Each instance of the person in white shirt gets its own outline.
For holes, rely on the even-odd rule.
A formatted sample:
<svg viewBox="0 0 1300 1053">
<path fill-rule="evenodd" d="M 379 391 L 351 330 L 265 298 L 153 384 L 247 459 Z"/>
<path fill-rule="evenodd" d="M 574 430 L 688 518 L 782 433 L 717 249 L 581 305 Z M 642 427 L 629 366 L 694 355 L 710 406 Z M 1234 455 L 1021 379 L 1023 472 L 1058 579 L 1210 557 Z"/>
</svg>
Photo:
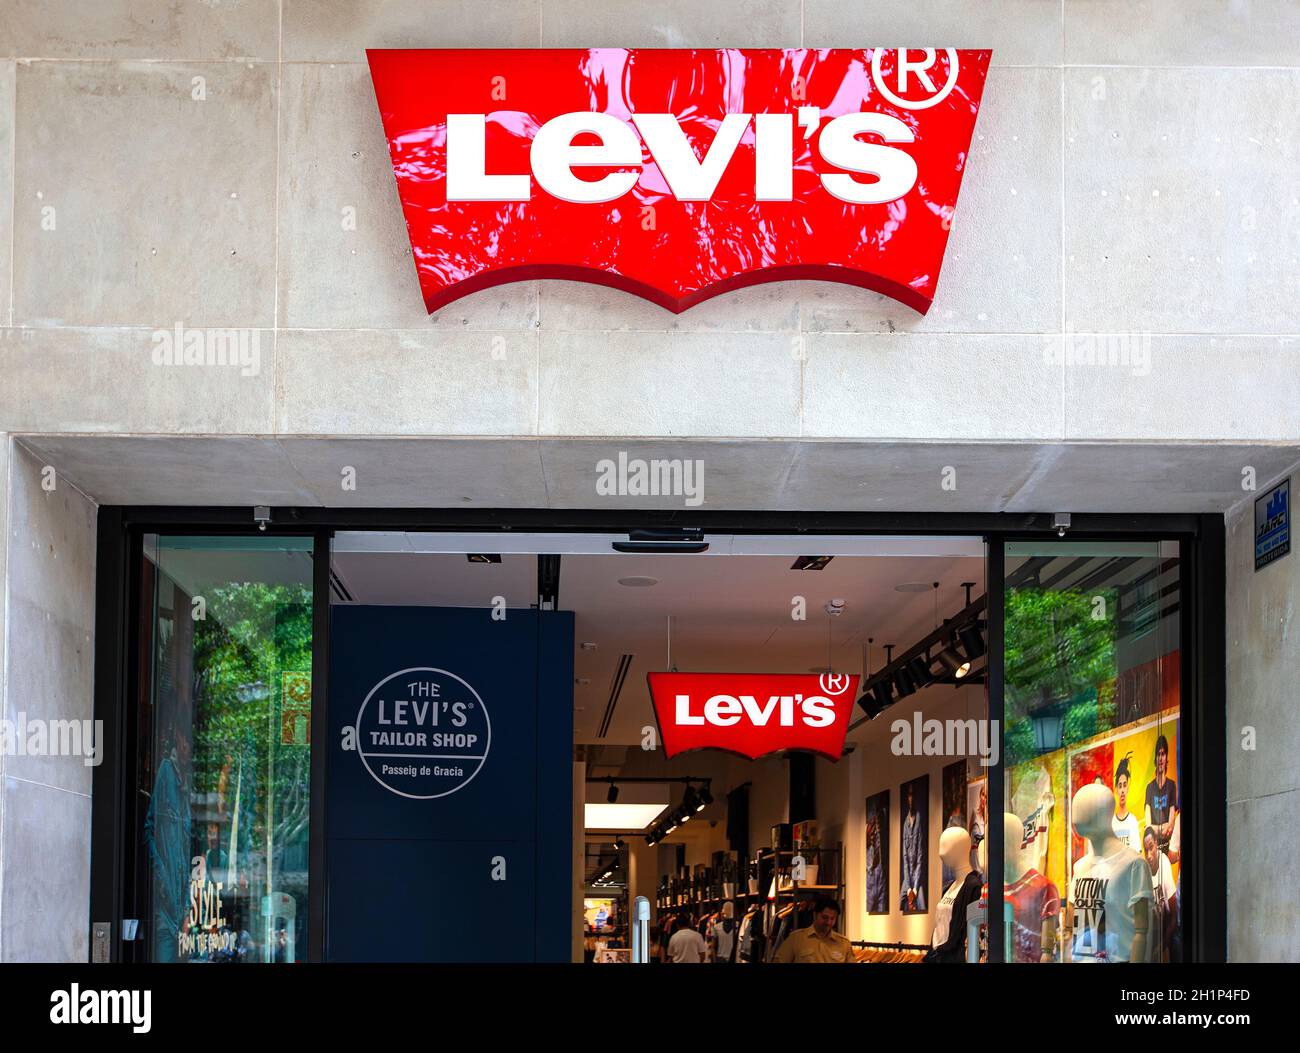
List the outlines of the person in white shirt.
<svg viewBox="0 0 1300 1053">
<path fill-rule="evenodd" d="M 1153 953 L 1150 960 L 1162 962 L 1170 960 L 1170 946 L 1177 927 L 1178 909 L 1178 892 L 1168 857 L 1160 849 L 1154 828 L 1149 826 L 1145 831 L 1143 839 L 1143 854 L 1151 873 L 1154 904 Z"/>
<path fill-rule="evenodd" d="M 1115 813 L 1112 819 L 1112 829 L 1115 836 L 1129 848 L 1136 852 L 1142 852 L 1138 818 L 1127 809 L 1127 800 L 1131 777 L 1129 755 L 1125 755 L 1116 769 L 1114 782 L 1116 803 Z"/>
<path fill-rule="evenodd" d="M 707 951 L 707 946 L 703 936 L 685 919 L 678 919 L 676 930 L 668 942 L 667 961 L 671 963 L 684 963 L 693 964 L 704 963 Z"/>
</svg>

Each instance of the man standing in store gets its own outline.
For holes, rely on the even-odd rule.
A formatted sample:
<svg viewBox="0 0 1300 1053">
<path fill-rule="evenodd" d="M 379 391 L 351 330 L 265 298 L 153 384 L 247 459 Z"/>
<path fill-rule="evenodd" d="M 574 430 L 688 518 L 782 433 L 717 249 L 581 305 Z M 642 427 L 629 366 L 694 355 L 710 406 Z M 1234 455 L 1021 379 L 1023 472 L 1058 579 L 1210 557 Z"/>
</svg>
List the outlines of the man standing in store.
<svg viewBox="0 0 1300 1053">
<path fill-rule="evenodd" d="M 668 943 L 667 954 L 667 962 L 696 964 L 705 962 L 707 947 L 704 938 L 691 923 L 690 919 L 682 917 L 676 920 L 676 928 Z"/>
<path fill-rule="evenodd" d="M 841 911 L 838 902 L 828 897 L 819 897 L 814 904 L 813 923 L 810 927 L 793 931 L 778 948 L 773 959 L 777 963 L 851 963 L 855 962 L 852 945 L 849 940 L 834 929 Z"/>
</svg>

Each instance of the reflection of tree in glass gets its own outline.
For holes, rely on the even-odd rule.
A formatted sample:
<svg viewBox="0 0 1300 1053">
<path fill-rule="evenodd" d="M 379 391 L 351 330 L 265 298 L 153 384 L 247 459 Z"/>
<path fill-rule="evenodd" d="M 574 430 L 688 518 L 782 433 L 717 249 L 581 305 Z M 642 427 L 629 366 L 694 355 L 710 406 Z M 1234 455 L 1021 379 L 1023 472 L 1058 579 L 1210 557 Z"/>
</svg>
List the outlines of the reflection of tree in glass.
<svg viewBox="0 0 1300 1053">
<path fill-rule="evenodd" d="M 1117 596 L 1113 588 L 1084 591 L 1030 587 L 1011 590 L 1006 597 L 1005 689 L 1006 699 L 1006 747 L 1009 763 L 1037 754 L 1031 718 L 1049 713 L 1063 717 L 1063 745 L 1078 741 L 1111 726 L 1114 714 L 1114 684 L 1116 677 Z"/>
<path fill-rule="evenodd" d="M 207 617 L 195 623 L 194 654 L 195 737 L 193 786 L 196 802 L 203 802 L 207 818 L 219 825 L 223 853 L 234 849 L 228 863 L 238 891 L 258 895 L 273 890 L 305 893 L 310 777 L 309 746 L 282 743 L 280 695 L 283 671 L 311 671 L 312 591 L 309 586 L 254 583 L 228 583 L 206 590 Z M 227 881 L 227 874 L 213 874 L 213 880 Z"/>
</svg>

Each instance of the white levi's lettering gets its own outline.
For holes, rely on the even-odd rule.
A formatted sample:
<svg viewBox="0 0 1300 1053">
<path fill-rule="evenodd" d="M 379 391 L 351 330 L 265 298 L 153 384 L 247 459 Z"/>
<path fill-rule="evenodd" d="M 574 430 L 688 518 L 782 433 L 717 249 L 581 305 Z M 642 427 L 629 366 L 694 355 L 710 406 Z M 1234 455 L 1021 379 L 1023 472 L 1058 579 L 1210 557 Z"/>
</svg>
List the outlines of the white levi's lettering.
<svg viewBox="0 0 1300 1053">
<path fill-rule="evenodd" d="M 726 113 L 700 159 L 674 113 L 636 113 L 627 120 L 607 113 L 579 111 L 561 114 L 543 123 L 532 139 L 529 156 L 531 174 L 487 172 L 485 114 L 448 114 L 446 142 L 446 193 L 448 202 L 501 201 L 523 202 L 531 199 L 533 179 L 545 193 L 564 201 L 583 204 L 609 203 L 627 194 L 640 180 L 643 161 L 642 143 L 677 201 L 709 202 L 742 143 L 752 134 L 756 201 L 793 201 L 794 115 L 778 113 Z M 839 170 L 820 175 L 821 186 L 834 197 L 851 205 L 884 204 L 904 196 L 916 185 L 919 168 L 911 155 L 890 143 L 914 143 L 914 133 L 902 120 L 885 113 L 857 112 L 838 115 L 821 127 L 816 148 L 823 161 Z M 598 179 L 580 179 L 574 169 L 613 168 Z M 575 143 L 578 136 L 594 136 L 598 143 Z M 877 136 L 882 142 L 863 141 L 863 135 Z M 872 182 L 858 181 L 861 175 L 876 176 Z"/>
<path fill-rule="evenodd" d="M 677 726 L 702 726 L 707 724 L 719 727 L 728 727 L 740 724 L 745 717 L 753 727 L 764 727 L 773 722 L 782 727 L 793 727 L 797 720 L 808 727 L 817 728 L 829 726 L 835 722 L 835 707 L 831 699 L 820 695 L 771 695 L 761 702 L 753 695 L 734 696 L 723 694 L 711 696 L 704 702 L 701 713 L 693 712 L 691 695 L 678 693 L 675 697 L 675 722 Z"/>
</svg>

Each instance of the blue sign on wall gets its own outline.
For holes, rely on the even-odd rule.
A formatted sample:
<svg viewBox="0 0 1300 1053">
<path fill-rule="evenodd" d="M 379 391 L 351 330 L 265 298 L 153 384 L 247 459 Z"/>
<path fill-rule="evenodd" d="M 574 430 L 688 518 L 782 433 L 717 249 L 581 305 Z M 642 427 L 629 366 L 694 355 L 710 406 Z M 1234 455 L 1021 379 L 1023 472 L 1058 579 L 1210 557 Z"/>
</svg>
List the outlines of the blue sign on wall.
<svg viewBox="0 0 1300 1053">
<path fill-rule="evenodd" d="M 330 960 L 468 962 L 569 961 L 571 908 L 573 617 L 567 612 L 510 611 L 499 621 L 486 609 L 346 605 L 332 608 L 327 789 L 327 955 Z"/>
<path fill-rule="evenodd" d="M 1289 477 L 1255 501 L 1254 535 L 1255 539 L 1255 567 L 1256 571 L 1288 554 L 1290 550 L 1290 522 Z"/>
</svg>

